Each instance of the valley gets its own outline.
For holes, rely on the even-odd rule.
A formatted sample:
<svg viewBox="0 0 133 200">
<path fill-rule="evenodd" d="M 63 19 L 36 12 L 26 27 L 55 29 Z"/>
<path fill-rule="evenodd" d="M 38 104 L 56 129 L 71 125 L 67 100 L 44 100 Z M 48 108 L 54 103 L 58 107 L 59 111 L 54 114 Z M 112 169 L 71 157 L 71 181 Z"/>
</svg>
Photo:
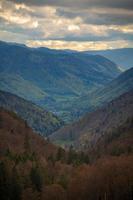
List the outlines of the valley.
<svg viewBox="0 0 133 200">
<path fill-rule="evenodd" d="M 81 118 L 86 113 L 91 112 L 101 107 L 106 104 L 112 100 L 129 91 L 133 89 L 133 68 L 129 68 L 131 69 L 127 70 L 119 75 L 118 77 L 114 79 L 103 87 L 96 90 L 96 91 L 76 99 L 76 101 L 69 102 L 66 111 L 67 113 L 67 110 L 71 110 L 70 116 L 71 120 L 73 120 Z"/>
<path fill-rule="evenodd" d="M 133 177 L 133 172 L 132 139 L 133 139 L 132 134 L 133 127 L 131 121 L 126 122 L 125 127 L 116 131 L 120 131 L 115 138 L 113 137 L 107 139 L 115 142 L 113 145 L 120 143 L 123 147 L 123 151 L 109 151 L 105 153 L 103 148 L 100 150 L 100 156 L 96 150 L 96 149 L 88 153 L 85 153 L 81 151 L 75 152 L 72 148 L 65 150 L 52 144 L 31 130 L 23 120 L 14 113 L 1 109 L 0 112 L 0 195 L 2 200 L 9 199 L 17 199 L 28 200 L 29 198 L 33 200 L 52 200 L 56 199 L 63 200 L 86 200 L 91 199 L 104 198 L 105 194 L 111 199 L 114 195 L 117 200 L 121 200 L 121 197 L 127 200 L 131 197 L 132 193 L 131 189 Z M 103 145 L 103 141 L 100 141 L 99 145 Z M 110 182 L 114 182 L 110 189 Z M 121 186 L 123 188 L 120 193 Z M 121 134 L 120 140 L 118 139 Z M 125 135 L 127 139 L 125 140 Z M 104 148 L 106 148 L 105 144 Z M 98 190 L 102 187 L 102 189 Z"/>
<path fill-rule="evenodd" d="M 72 52 L 64 51 L 52 50 L 45 48 L 29 48 L 25 46 L 17 44 L 10 43 L 0 42 L 0 58 L 1 62 L 0 69 L 0 89 L 17 95 L 28 100 L 32 101 L 37 104 L 53 112 L 62 117 L 67 121 L 71 120 L 66 115 L 66 109 L 69 115 L 70 111 L 66 106 L 66 102 L 71 102 L 72 100 L 85 95 L 94 91 L 99 88 L 104 86 L 120 74 L 121 72 L 116 64 L 105 58 L 101 56 L 97 55 L 89 55 L 78 52 Z"/>
<path fill-rule="evenodd" d="M 7 92 L 1 91 L 0 92 L 0 107 L 10 111 L 14 112 L 24 120 L 25 120 L 28 125 L 35 131 L 42 135 L 42 136 L 47 137 L 62 126 L 64 125 L 64 122 L 55 115 L 53 113 L 49 112 L 45 109 L 38 106 L 33 103 L 22 98 Z"/>
<path fill-rule="evenodd" d="M 36 0 L 0 0 L 0 200 L 133 200 L 133 0 Z"/>
<path fill-rule="evenodd" d="M 75 149 L 79 149 L 85 151 L 86 149 L 93 148 L 96 146 L 98 141 L 105 137 L 109 134 L 112 134 L 113 132 L 117 132 L 117 128 L 119 129 L 120 126 L 124 125 L 124 123 L 128 120 L 132 122 L 133 116 L 133 90 L 130 91 L 113 100 L 106 105 L 101 108 L 100 108 L 95 111 L 85 115 L 84 117 L 73 123 L 69 125 L 67 125 L 60 129 L 56 132 L 51 135 L 51 140 L 56 142 L 63 143 L 63 145 L 66 141 L 66 146 L 69 143 L 74 145 Z"/>
<path fill-rule="evenodd" d="M 24 45 L 0 42 L 1 61 L 0 70 L 0 157 L 0 197 L 4 200 L 45 200 L 94 200 L 98 199 L 103 200 L 130 200 L 132 195 L 133 167 L 133 67 L 123 72 L 119 68 L 115 63 L 99 55 L 87 55 L 87 53 L 53 50 L 45 48 L 29 48 Z"/>
</svg>

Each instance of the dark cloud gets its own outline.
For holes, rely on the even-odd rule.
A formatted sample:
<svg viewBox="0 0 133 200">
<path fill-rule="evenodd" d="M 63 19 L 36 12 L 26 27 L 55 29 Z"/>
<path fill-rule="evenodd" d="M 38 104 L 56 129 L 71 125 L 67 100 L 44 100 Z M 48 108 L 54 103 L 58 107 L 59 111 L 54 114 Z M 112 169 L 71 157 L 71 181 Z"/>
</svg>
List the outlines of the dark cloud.
<svg viewBox="0 0 133 200">
<path fill-rule="evenodd" d="M 104 44 L 108 41 L 128 41 L 133 39 L 132 31 L 133 19 L 133 13 L 131 9 L 133 9 L 133 5 L 132 0 L 64 0 L 3 0 L 1 5 L 0 16 L 0 38 L 15 38 L 12 40 L 18 40 L 26 42 L 27 40 L 52 41 L 56 42 L 60 41 L 64 41 L 69 44 L 74 41 L 81 43 L 90 42 L 100 42 Z M 24 4 L 29 7 L 23 6 L 17 6 L 13 3 Z M 53 6 L 52 7 L 44 8 L 45 5 Z M 37 24 L 33 25 L 35 21 Z"/>
<path fill-rule="evenodd" d="M 126 14 L 123 10 L 123 13 L 119 13 L 119 9 L 117 13 L 109 12 L 111 13 L 94 13 L 90 11 L 92 10 L 84 11 L 74 11 L 58 8 L 57 11 L 56 11 L 59 16 L 72 19 L 80 16 L 83 19 L 84 23 L 98 25 L 121 25 L 132 24 L 133 22 L 133 11 L 132 14 L 130 10 L 129 14 L 127 11 Z"/>
<path fill-rule="evenodd" d="M 133 9 L 133 0 L 8 0 L 17 3 L 23 3 L 29 5 L 35 5 L 40 6 L 45 5 L 67 7 L 76 7 L 80 8 L 93 7 L 107 7 L 118 8 L 131 9 L 129 10 Z"/>
<path fill-rule="evenodd" d="M 89 24 L 102 25 L 123 25 L 132 24 L 133 22 L 133 13 L 132 15 L 124 14 L 125 13 L 121 14 L 117 13 L 119 14 L 104 14 L 100 13 L 102 14 L 98 14 L 95 16 L 85 17 L 84 22 Z"/>
<path fill-rule="evenodd" d="M 69 9 L 70 10 L 66 9 L 68 10 L 61 8 L 57 8 L 56 13 L 58 16 L 72 19 L 78 17 L 78 16 L 82 16 L 83 18 L 84 14 L 81 12 L 83 11 L 72 11 Z"/>
</svg>

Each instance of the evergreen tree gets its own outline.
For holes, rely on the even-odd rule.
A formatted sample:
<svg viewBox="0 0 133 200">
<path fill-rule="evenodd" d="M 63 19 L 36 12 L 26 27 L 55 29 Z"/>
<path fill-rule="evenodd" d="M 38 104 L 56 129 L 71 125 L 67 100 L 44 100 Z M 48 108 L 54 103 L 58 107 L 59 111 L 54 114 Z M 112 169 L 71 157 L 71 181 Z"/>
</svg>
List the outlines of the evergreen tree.
<svg viewBox="0 0 133 200">
<path fill-rule="evenodd" d="M 16 168 L 14 167 L 12 171 L 11 184 L 11 190 L 10 199 L 13 200 L 21 200 L 22 189 L 20 183 L 20 182 Z"/>
<path fill-rule="evenodd" d="M 40 172 L 38 168 L 36 167 L 32 167 L 30 174 L 30 177 L 33 185 L 37 191 L 41 191 L 43 183 L 42 177 Z"/>
<path fill-rule="evenodd" d="M 62 162 L 65 158 L 65 151 L 60 147 L 59 146 L 56 156 L 56 161 L 61 161 L 62 159 Z"/>
<path fill-rule="evenodd" d="M 0 198 L 1 200 L 5 200 L 9 199 L 10 194 L 9 183 L 9 178 L 7 170 L 5 165 L 4 162 L 0 162 Z"/>
</svg>

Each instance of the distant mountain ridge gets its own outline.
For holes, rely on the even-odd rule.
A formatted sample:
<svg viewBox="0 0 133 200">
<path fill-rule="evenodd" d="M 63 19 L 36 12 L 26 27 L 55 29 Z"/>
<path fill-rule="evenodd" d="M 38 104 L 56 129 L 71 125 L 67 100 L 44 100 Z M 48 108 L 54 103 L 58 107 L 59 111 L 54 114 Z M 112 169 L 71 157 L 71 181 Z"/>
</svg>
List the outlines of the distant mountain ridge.
<svg viewBox="0 0 133 200">
<path fill-rule="evenodd" d="M 43 108 L 40 107 L 31 102 L 12 94 L 7 92 L 1 91 L 0 92 L 0 107 L 10 111 L 14 112 L 19 116 L 26 121 L 29 126 L 35 131 L 46 137 L 48 136 L 58 129 L 65 124 L 64 123 L 64 122 L 55 115 L 50 112 L 49 112 Z"/>
<path fill-rule="evenodd" d="M 132 60 L 133 52 L 133 48 L 123 48 L 119 49 L 113 49 L 107 50 L 91 51 L 87 51 L 87 53 L 94 55 L 101 55 L 113 61 L 114 62 L 123 69 L 125 70 L 130 68 L 133 67 L 133 58 Z"/>
<path fill-rule="evenodd" d="M 47 109 L 60 115 L 62 115 L 62 111 L 67 103 L 64 102 L 70 101 L 75 98 L 83 95 L 105 85 L 116 77 L 121 73 L 116 64 L 105 58 L 101 56 L 93 55 L 89 55 L 78 52 L 72 52 L 53 50 L 45 48 L 30 48 L 22 45 L 16 44 L 9 44 L 4 42 L 0 42 L 0 61 L 1 59 L 0 68 L 0 89 L 6 91 L 13 93 L 47 108 Z"/>
<path fill-rule="evenodd" d="M 133 68 L 130 69 L 122 73 L 108 84 L 104 87 L 97 90 L 96 91 L 89 94 L 76 99 L 77 100 L 72 103 L 72 101 L 68 106 L 68 110 L 71 110 L 72 112 L 71 116 L 72 120 L 77 118 L 77 119 L 85 114 L 85 113 L 90 112 L 97 109 L 98 108 L 119 96 L 133 89 Z"/>
</svg>

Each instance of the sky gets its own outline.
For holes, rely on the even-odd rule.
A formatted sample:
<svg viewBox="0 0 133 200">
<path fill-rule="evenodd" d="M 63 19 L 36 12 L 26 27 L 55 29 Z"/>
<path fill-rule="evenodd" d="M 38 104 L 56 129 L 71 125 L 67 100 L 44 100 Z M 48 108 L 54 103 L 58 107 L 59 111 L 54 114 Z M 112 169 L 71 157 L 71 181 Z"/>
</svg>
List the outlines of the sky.
<svg viewBox="0 0 133 200">
<path fill-rule="evenodd" d="M 42 46 L 50 48 L 59 49 L 69 49 L 81 51 L 90 50 L 96 50 L 111 49 L 133 47 L 133 0 L 0 0 L 0 40 L 11 42 L 22 43 L 32 47 L 38 47 Z"/>
</svg>

